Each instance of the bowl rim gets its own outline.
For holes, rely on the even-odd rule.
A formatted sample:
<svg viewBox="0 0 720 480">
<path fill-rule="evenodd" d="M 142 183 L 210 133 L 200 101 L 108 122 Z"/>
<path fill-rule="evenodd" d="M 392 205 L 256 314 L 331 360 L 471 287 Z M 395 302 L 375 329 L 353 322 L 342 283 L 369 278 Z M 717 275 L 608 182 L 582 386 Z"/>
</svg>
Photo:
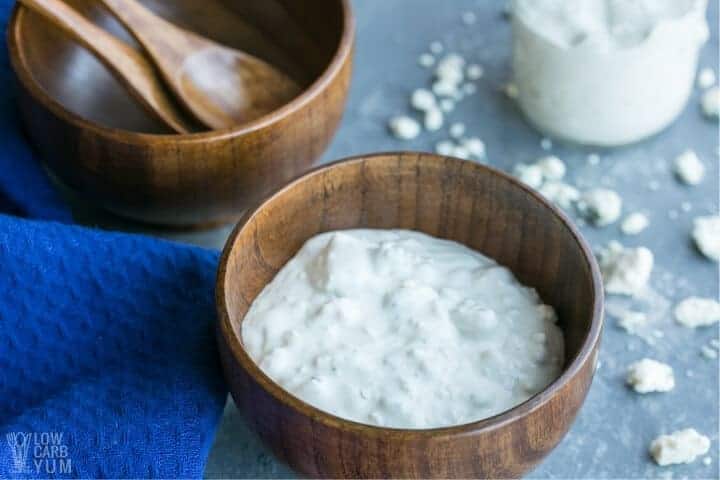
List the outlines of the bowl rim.
<svg viewBox="0 0 720 480">
<path fill-rule="evenodd" d="M 356 30 L 354 14 L 349 0 L 338 0 L 342 13 L 340 38 L 332 58 L 320 75 L 298 96 L 283 106 L 259 118 L 235 127 L 182 134 L 178 133 L 147 133 L 106 126 L 89 120 L 67 108 L 46 91 L 32 76 L 19 44 L 19 15 L 30 10 L 20 2 L 16 2 L 7 27 L 7 40 L 10 60 L 14 72 L 19 81 L 35 100 L 42 104 L 57 116 L 85 130 L 89 130 L 97 135 L 111 138 L 117 141 L 143 143 L 156 140 L 189 143 L 222 140 L 244 135 L 267 127 L 297 111 L 322 94 L 342 69 L 352 58 Z"/>
<path fill-rule="evenodd" d="M 351 156 L 318 166 L 297 177 L 259 200 L 245 212 L 228 237 L 220 258 L 216 279 L 215 301 L 218 318 L 218 341 L 224 341 L 231 354 L 245 371 L 263 390 L 285 406 L 326 426 L 344 431 L 361 433 L 365 435 L 404 438 L 440 438 L 495 430 L 526 416 L 542 407 L 567 386 L 592 357 L 599 343 L 604 321 L 604 294 L 600 270 L 590 247 L 566 214 L 533 189 L 507 173 L 486 165 L 453 157 L 418 151 L 388 151 Z M 383 427 L 346 419 L 324 411 L 302 400 L 286 390 L 264 373 L 246 351 L 232 327 L 227 309 L 225 290 L 227 263 L 238 236 L 251 219 L 260 213 L 265 205 L 306 180 L 342 165 L 391 156 L 405 157 L 414 155 L 420 158 L 426 157 L 435 160 L 450 160 L 461 165 L 470 164 L 487 174 L 499 177 L 523 190 L 549 210 L 569 232 L 579 247 L 590 272 L 593 297 L 592 315 L 590 328 L 579 350 L 573 359 L 556 379 L 539 392 L 518 405 L 492 416 L 468 423 L 441 427 L 418 429 Z"/>
</svg>

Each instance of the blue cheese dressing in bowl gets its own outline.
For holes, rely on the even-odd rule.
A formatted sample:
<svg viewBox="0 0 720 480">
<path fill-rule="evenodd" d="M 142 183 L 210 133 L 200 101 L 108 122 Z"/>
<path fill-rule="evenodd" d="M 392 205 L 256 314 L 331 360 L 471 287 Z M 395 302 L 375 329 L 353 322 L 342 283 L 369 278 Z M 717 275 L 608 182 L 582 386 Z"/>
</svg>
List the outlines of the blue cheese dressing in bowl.
<svg viewBox="0 0 720 480">
<path fill-rule="evenodd" d="M 242 338 L 248 354 L 271 379 L 303 401 L 333 415 L 365 424 L 394 428 L 423 429 L 463 424 L 489 417 L 520 404 L 543 389 L 560 375 L 564 358 L 564 342 L 553 308 L 543 304 L 535 290 L 521 285 L 511 272 L 491 259 L 460 244 L 408 230 L 345 230 L 322 233 L 310 239 L 254 300 L 242 324 Z"/>
</svg>

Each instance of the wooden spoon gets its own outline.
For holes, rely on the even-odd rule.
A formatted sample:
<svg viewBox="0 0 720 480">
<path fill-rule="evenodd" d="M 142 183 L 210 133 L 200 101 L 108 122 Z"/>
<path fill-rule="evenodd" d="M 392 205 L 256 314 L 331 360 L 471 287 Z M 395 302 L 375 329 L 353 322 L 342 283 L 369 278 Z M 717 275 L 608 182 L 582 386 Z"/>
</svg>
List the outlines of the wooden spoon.
<svg viewBox="0 0 720 480">
<path fill-rule="evenodd" d="M 300 93 L 301 89 L 292 79 L 269 64 L 244 52 L 229 48 L 189 31 L 182 29 L 159 17 L 135 0 L 102 0 L 103 4 L 113 13 L 134 36 L 153 60 L 169 86 L 189 110 L 203 123 L 214 129 L 221 129 L 256 119 L 286 104 Z"/>
<path fill-rule="evenodd" d="M 185 118 L 180 109 L 176 106 L 168 95 L 152 64 L 138 51 L 92 23 L 76 11 L 59 0 L 19 0 L 23 5 L 42 15 L 71 36 L 96 56 L 146 109 L 150 113 L 174 131 L 181 133 L 188 133 L 197 129 Z"/>
</svg>

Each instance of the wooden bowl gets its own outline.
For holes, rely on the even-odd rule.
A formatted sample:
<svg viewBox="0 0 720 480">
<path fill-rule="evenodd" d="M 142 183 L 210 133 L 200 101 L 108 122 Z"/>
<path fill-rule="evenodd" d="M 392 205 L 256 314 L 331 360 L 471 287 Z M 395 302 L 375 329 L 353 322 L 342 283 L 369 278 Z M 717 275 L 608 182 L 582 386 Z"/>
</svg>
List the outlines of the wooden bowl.
<svg viewBox="0 0 720 480">
<path fill-rule="evenodd" d="M 8 27 L 10 57 L 21 87 L 20 104 L 25 128 L 49 169 L 66 185 L 86 196 L 89 200 L 123 216 L 150 223 L 179 226 L 217 223 L 237 219 L 246 207 L 271 190 L 306 170 L 327 146 L 341 118 L 350 80 L 354 34 L 354 24 L 348 0 L 143 0 L 152 10 L 177 24 L 267 60 L 286 71 L 305 88 L 301 95 L 285 106 L 255 121 L 231 129 L 185 135 L 172 134 L 150 117 L 94 57 L 37 14 L 17 4 Z M 94 0 L 66 0 L 99 25 L 135 45 L 123 28 Z"/>
<path fill-rule="evenodd" d="M 466 161 L 419 153 L 390 153 L 350 159 L 314 170 L 273 194 L 253 211 L 247 212 L 226 243 L 219 270 L 216 291 L 219 326 L 218 336 L 224 372 L 236 404 L 251 425 L 278 456 L 296 470 L 313 477 L 494 478 L 517 477 L 536 465 L 564 436 L 584 400 L 595 369 L 602 322 L 602 285 L 597 265 L 589 248 L 565 216 L 533 191 L 501 172 Z M 388 429 L 360 424 L 325 413 L 289 394 L 262 372 L 244 350 L 240 332 L 244 315 L 259 292 L 310 237 L 327 230 L 354 228 L 406 228 L 457 241 L 491 257 L 511 269 L 524 284 L 535 287 L 545 302 L 556 308 L 566 341 L 566 359 L 562 375 L 542 392 L 518 406 L 493 417 L 461 426 L 421 430 Z"/>
</svg>

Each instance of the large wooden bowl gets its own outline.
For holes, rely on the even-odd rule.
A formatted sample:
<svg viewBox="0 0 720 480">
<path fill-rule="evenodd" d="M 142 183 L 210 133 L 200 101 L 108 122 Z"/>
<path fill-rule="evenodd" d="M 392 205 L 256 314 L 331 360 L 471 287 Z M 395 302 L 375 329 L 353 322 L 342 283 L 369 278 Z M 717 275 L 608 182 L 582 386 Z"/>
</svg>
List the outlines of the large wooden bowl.
<svg viewBox="0 0 720 480">
<path fill-rule="evenodd" d="M 252 122 L 231 129 L 188 135 L 175 135 L 153 120 L 93 56 L 36 13 L 17 5 L 7 30 L 10 56 L 21 87 L 21 110 L 26 129 L 50 170 L 66 185 L 86 196 L 92 202 L 124 216 L 151 223 L 184 226 L 236 220 L 249 204 L 307 169 L 324 150 L 339 123 L 348 90 L 351 70 L 354 27 L 348 0 L 143 0 L 152 10 L 179 25 L 236 48 L 246 51 L 281 67 L 306 88 L 301 95 L 282 108 Z M 101 26 L 132 44 L 131 38 L 96 0 L 65 0 Z"/>
<path fill-rule="evenodd" d="M 284 187 L 244 216 L 226 244 L 219 269 L 216 293 L 222 363 L 234 400 L 249 422 L 276 454 L 294 469 L 314 477 L 506 478 L 519 476 L 537 464 L 563 438 L 585 398 L 595 369 L 602 322 L 602 287 L 597 265 L 585 242 L 563 214 L 531 190 L 501 172 L 467 161 L 417 153 L 391 153 L 353 159 L 319 168 Z M 449 428 L 413 430 L 379 428 L 345 420 L 319 410 L 294 397 L 266 376 L 245 352 L 240 332 L 244 315 L 259 292 L 311 236 L 324 231 L 358 227 L 412 229 L 460 242 L 507 265 L 524 284 L 535 287 L 545 302 L 556 308 L 566 341 L 566 357 L 563 374 L 545 390 L 515 408 L 485 420 Z"/>
</svg>

